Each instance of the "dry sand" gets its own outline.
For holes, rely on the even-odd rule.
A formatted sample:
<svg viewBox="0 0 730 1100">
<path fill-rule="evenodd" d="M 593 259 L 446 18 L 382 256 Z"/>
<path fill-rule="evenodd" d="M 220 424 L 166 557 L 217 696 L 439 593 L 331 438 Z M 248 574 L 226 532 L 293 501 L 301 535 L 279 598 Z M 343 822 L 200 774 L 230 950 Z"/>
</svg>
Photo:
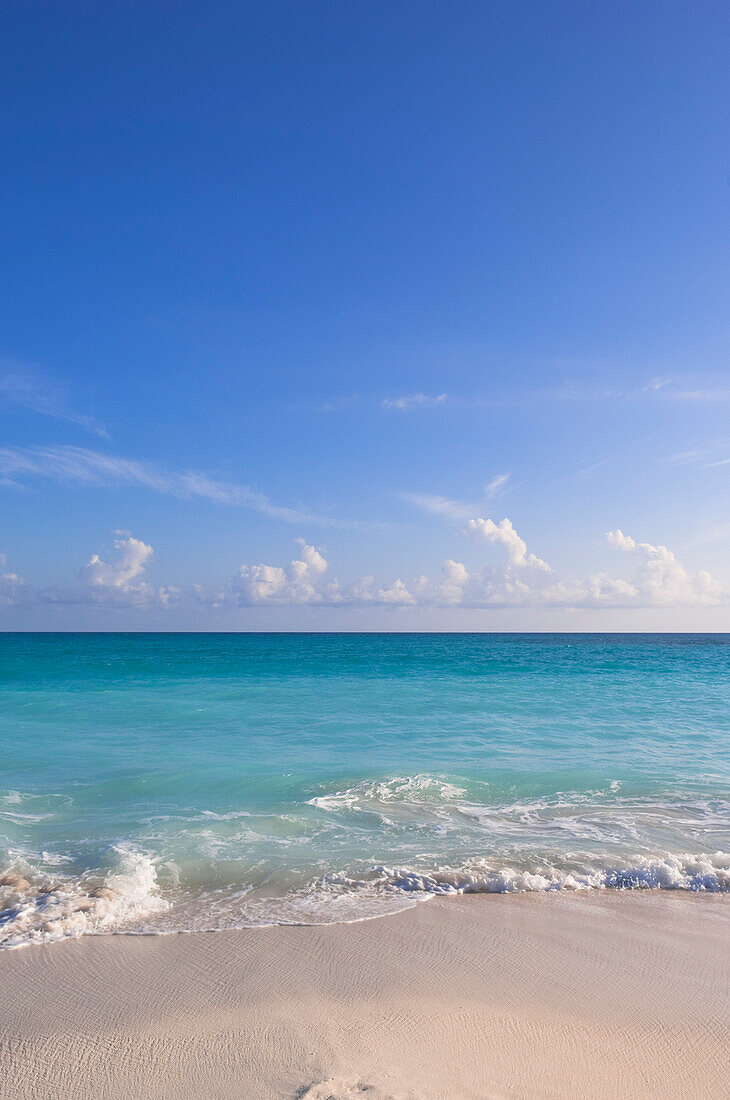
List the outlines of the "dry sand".
<svg viewBox="0 0 730 1100">
<path fill-rule="evenodd" d="M 0 954 L 0 1068 L 3 1100 L 110 1098 L 223 1100 L 436 1098 L 537 1097 L 730 1097 L 730 898 L 653 893 L 640 895 L 473 897 L 435 899 L 396 916 L 356 924 L 310 928 L 286 927 L 164 937 L 105 936 Z"/>
</svg>

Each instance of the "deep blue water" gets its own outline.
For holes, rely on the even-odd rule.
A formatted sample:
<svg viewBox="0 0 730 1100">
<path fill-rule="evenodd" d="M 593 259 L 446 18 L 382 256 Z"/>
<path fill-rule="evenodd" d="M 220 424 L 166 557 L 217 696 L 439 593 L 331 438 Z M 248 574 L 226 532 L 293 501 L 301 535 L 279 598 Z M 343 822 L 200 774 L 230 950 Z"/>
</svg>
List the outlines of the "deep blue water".
<svg viewBox="0 0 730 1100">
<path fill-rule="evenodd" d="M 337 920 L 385 912 L 433 891 L 665 886 L 716 891 L 730 888 L 730 646 L 727 635 L 184 634 L 0 634 L 0 856 L 5 874 L 0 932 L 11 943 L 93 931 L 221 927 L 272 921 Z"/>
</svg>

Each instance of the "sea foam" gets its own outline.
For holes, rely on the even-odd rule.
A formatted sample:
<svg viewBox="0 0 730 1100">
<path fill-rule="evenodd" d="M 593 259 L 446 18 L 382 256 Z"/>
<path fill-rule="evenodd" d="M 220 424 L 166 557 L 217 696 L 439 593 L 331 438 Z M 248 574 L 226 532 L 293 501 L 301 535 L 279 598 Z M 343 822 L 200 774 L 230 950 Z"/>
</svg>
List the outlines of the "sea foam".
<svg viewBox="0 0 730 1100">
<path fill-rule="evenodd" d="M 360 920 L 380 916 L 446 893 L 666 889 L 728 894 L 730 867 L 730 776 L 726 718 L 730 707 L 730 637 L 427 635 L 146 635 L 0 636 L 2 714 L 0 816 L 0 937 L 5 943 L 40 942 L 87 934 L 185 931 L 271 924 Z"/>
<path fill-rule="evenodd" d="M 132 926 L 151 913 L 163 911 L 169 907 L 169 902 L 160 895 L 153 864 L 148 856 L 133 851 L 117 849 L 118 861 L 113 871 L 101 881 L 85 877 L 52 881 L 47 875 L 37 875 L 27 868 L 10 868 L 0 875 L 0 945 L 10 947 L 36 942 L 47 942 L 94 933 L 111 932 Z"/>
</svg>

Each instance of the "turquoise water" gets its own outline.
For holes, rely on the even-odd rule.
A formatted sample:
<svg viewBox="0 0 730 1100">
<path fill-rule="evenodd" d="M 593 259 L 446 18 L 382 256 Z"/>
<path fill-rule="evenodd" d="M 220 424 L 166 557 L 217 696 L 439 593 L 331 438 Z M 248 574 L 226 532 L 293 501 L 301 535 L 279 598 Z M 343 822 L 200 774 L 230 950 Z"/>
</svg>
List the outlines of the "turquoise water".
<svg viewBox="0 0 730 1100">
<path fill-rule="evenodd" d="M 143 634 L 22 635 L 0 634 L 0 935 L 8 945 L 102 931 L 167 931 L 270 923 L 350 920 L 403 908 L 437 892 L 657 886 L 716 891 L 730 888 L 730 636 Z"/>
</svg>

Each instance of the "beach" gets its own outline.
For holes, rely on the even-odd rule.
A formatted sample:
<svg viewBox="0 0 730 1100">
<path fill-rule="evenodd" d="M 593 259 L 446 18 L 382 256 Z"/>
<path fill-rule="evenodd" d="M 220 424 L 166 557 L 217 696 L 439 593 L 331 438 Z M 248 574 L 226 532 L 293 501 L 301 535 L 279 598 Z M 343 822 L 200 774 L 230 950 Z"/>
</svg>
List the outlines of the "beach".
<svg viewBox="0 0 730 1100">
<path fill-rule="evenodd" d="M 4 1100 L 75 1098 L 206 1098 L 246 1100 L 360 1098 L 371 1100 L 522 1097 L 717 1097 L 728 1095 L 730 1076 L 730 913 L 727 896 L 648 890 L 434 898 L 399 914 L 354 923 L 311 927 L 276 926 L 205 934 L 91 936 L 0 953 L 0 1032 Z"/>
<path fill-rule="evenodd" d="M 0 1017 L 2 1100 L 469 1100 L 505 1097 L 723 1097 L 730 1089 L 730 778 L 727 761 L 730 643 L 727 637 L 230 635 L 0 635 L 3 723 L 0 811 Z"/>
<path fill-rule="evenodd" d="M 730 1100 L 730 385 L 727 286 L 730 5 L 707 3 L 385 2 L 49 2 L 4 4 L 3 229 L 4 317 L 0 372 L 0 1100 Z"/>
</svg>

